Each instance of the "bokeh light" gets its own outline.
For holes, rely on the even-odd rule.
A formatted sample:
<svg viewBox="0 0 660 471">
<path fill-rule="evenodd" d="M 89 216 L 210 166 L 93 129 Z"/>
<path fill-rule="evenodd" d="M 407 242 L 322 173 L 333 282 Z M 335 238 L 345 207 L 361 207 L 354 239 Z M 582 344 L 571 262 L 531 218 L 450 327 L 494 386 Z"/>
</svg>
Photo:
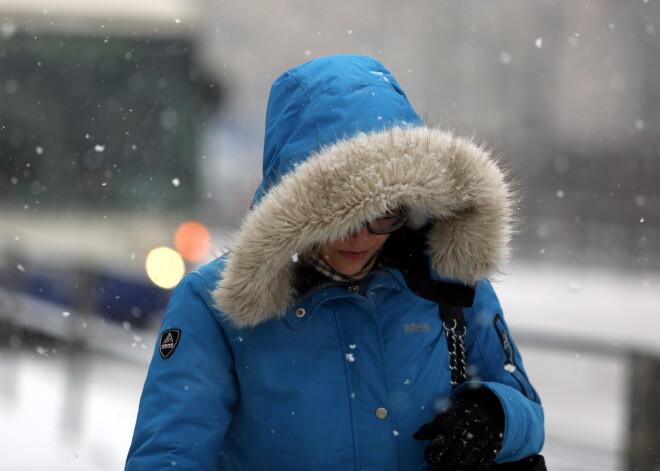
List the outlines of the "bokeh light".
<svg viewBox="0 0 660 471">
<path fill-rule="evenodd" d="M 211 247 L 211 238 L 209 229 L 204 225 L 196 221 L 186 221 L 177 228 L 174 238 L 174 245 L 179 254 L 186 260 L 190 262 L 197 262 L 203 259 L 209 254 Z"/>
<path fill-rule="evenodd" d="M 150 251 L 146 259 L 146 270 L 149 277 L 153 283 L 162 288 L 169 289 L 177 285 L 185 273 L 185 265 L 181 256 L 173 249 L 166 247 L 159 247 Z"/>
</svg>

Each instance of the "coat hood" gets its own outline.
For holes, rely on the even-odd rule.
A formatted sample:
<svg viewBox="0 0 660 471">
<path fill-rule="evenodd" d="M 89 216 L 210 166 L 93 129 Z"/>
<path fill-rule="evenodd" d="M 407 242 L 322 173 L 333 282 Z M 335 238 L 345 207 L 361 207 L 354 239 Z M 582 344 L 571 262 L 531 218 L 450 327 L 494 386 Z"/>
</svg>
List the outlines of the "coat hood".
<svg viewBox="0 0 660 471">
<path fill-rule="evenodd" d="M 295 167 L 308 159 L 310 155 L 343 139 L 349 138 L 360 132 L 366 133 L 380 131 L 396 126 L 419 126 L 423 123 L 408 101 L 404 92 L 390 72 L 377 61 L 366 56 L 338 55 L 313 60 L 285 72 L 272 84 L 266 115 L 265 141 L 263 159 L 263 180 L 255 195 L 253 207 L 270 188 L 278 184 L 282 176 L 288 174 Z"/>
<path fill-rule="evenodd" d="M 264 179 L 255 196 L 252 208 L 244 220 L 213 295 L 218 308 L 237 326 L 248 327 L 282 315 L 295 300 L 294 275 L 296 264 L 325 242 L 344 237 L 367 221 L 378 217 L 390 209 L 405 206 L 433 222 L 427 236 L 431 266 L 442 277 L 470 285 L 491 274 L 508 259 L 513 200 L 502 171 L 483 147 L 445 131 L 425 127 L 394 78 L 381 64 L 371 58 L 359 56 L 332 56 L 311 61 L 284 74 L 273 83 L 267 112 L 263 170 Z"/>
</svg>

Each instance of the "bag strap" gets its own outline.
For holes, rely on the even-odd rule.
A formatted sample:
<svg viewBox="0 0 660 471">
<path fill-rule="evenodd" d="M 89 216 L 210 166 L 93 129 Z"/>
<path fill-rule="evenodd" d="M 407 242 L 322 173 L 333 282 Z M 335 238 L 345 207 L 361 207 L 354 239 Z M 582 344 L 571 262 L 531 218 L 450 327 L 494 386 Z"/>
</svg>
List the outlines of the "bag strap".
<svg viewBox="0 0 660 471">
<path fill-rule="evenodd" d="M 401 272 L 409 288 L 417 295 L 436 303 L 441 321 L 446 335 L 450 361 L 451 383 L 452 389 L 468 380 L 466 360 L 466 351 L 463 339 L 467 331 L 463 308 L 472 307 L 475 295 L 475 288 L 431 279 L 430 271 L 423 268 L 429 265 L 425 252 L 426 246 L 425 230 L 413 231 L 408 228 L 403 228 L 391 234 L 379 259 L 379 264 L 397 269 Z M 490 469 L 500 471 L 547 471 L 543 455 L 533 455 L 513 463 L 496 464 Z"/>
<path fill-rule="evenodd" d="M 442 325 L 446 335 L 449 354 L 450 366 L 450 382 L 453 389 L 468 380 L 468 370 L 466 362 L 466 352 L 463 338 L 467 332 L 467 327 L 465 323 L 462 307 L 446 304 L 439 304 L 439 315 L 442 321 Z"/>
<path fill-rule="evenodd" d="M 425 230 L 413 231 L 408 228 L 402 228 L 392 234 L 379 258 L 379 264 L 397 269 L 404 277 L 409 288 L 417 295 L 438 304 L 439 315 L 446 335 L 450 362 L 451 381 L 452 389 L 468 380 L 465 348 L 463 340 L 467 330 L 462 307 L 472 307 L 475 294 L 475 288 L 470 286 L 432 279 L 430 269 L 423 269 L 428 266 L 428 261 L 425 251 L 427 247 Z"/>
</svg>

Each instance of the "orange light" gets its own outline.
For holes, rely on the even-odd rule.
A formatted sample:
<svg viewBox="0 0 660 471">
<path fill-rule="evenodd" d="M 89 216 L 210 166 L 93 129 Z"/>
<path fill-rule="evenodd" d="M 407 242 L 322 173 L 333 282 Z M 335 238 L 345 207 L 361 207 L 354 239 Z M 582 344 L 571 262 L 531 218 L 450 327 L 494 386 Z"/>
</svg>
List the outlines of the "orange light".
<svg viewBox="0 0 660 471">
<path fill-rule="evenodd" d="M 197 262 L 205 258 L 211 250 L 211 241 L 210 232 L 206 226 L 196 221 L 188 221 L 181 224 L 177 229 L 174 236 L 174 245 L 176 249 L 183 258 L 190 262 Z"/>
</svg>

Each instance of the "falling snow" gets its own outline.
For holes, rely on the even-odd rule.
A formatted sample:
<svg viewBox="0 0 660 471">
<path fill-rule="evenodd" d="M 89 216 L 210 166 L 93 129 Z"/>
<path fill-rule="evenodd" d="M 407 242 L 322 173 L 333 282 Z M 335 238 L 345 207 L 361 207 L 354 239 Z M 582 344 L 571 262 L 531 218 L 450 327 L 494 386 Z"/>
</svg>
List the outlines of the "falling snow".
<svg viewBox="0 0 660 471">
<path fill-rule="evenodd" d="M 508 64 L 512 62 L 512 54 L 508 52 L 504 51 L 506 52 L 502 52 L 499 57 L 499 60 L 501 64 Z"/>
<path fill-rule="evenodd" d="M 530 35 L 523 46 L 522 50 L 518 47 L 509 52 L 499 49 L 489 50 L 482 48 L 485 52 L 482 54 L 487 54 L 486 58 L 497 65 L 502 69 L 509 70 L 509 73 L 513 72 L 512 66 L 500 65 L 514 63 L 518 69 L 543 71 L 544 70 L 536 66 L 540 63 L 531 61 L 538 61 L 540 57 L 545 56 L 549 52 L 548 48 L 551 48 L 553 53 L 557 52 L 563 54 L 565 49 L 570 45 L 574 50 L 570 52 L 579 52 L 578 46 L 586 51 L 586 48 L 593 44 L 602 43 L 609 37 L 613 38 L 612 33 L 615 29 L 615 23 L 607 23 L 608 16 L 604 14 L 594 15 L 601 22 L 597 24 L 600 30 L 596 31 L 586 28 L 581 30 L 585 36 L 580 37 L 580 33 L 574 33 L 571 30 L 567 35 L 565 32 L 560 35 L 550 28 L 541 29 L 537 24 L 538 29 Z M 654 226 L 657 219 L 655 216 L 656 204 L 657 202 L 656 193 L 641 186 L 641 182 L 634 182 L 639 184 L 639 188 L 630 193 L 621 196 L 621 200 L 628 206 L 621 205 L 617 206 L 612 205 L 613 208 L 620 208 L 622 211 L 612 211 L 612 213 L 622 213 L 621 219 L 625 218 L 625 222 L 628 226 L 626 227 L 634 226 L 634 237 L 631 236 L 630 240 L 636 242 L 641 240 L 642 244 L 636 245 L 635 248 L 641 250 L 646 247 L 653 245 L 653 232 L 649 232 Z M 610 81 L 604 80 L 601 88 L 606 91 L 617 91 L 624 90 L 626 85 L 617 68 L 620 67 L 620 54 L 624 54 L 627 51 L 634 51 L 641 48 L 630 47 L 634 44 L 625 38 L 627 34 L 620 34 L 624 32 L 628 26 L 626 22 L 622 21 L 616 23 L 616 29 L 615 33 L 619 34 L 621 41 L 614 41 L 611 50 L 605 50 L 603 56 L 593 55 L 594 63 L 598 65 L 599 69 L 593 70 L 595 76 L 599 79 L 604 76 L 609 78 Z M 558 277 L 553 272 L 552 276 L 548 276 L 548 281 L 536 289 L 531 289 L 527 290 L 521 289 L 511 290 L 516 296 L 511 295 L 511 300 L 515 303 L 522 297 L 520 293 L 531 298 L 534 295 L 543 297 L 547 291 L 548 287 L 557 286 L 557 294 L 555 298 L 559 304 L 566 300 L 566 296 L 567 292 L 571 292 L 571 301 L 582 302 L 584 297 L 597 294 L 597 299 L 608 299 L 607 296 L 611 294 L 613 296 L 619 293 L 611 289 L 607 289 L 607 285 L 603 288 L 602 283 L 597 289 L 592 285 L 589 284 L 590 277 L 578 277 L 583 287 L 573 283 L 567 286 L 565 281 L 562 283 L 554 283 L 558 279 L 568 279 L 565 277 Z M 622 113 L 621 121 L 617 127 L 623 133 L 629 133 L 634 136 L 632 140 L 636 139 L 638 140 L 647 139 L 651 136 L 656 134 L 656 122 L 652 115 L 637 116 L 631 111 Z M 107 145 L 110 146 L 109 152 L 103 155 L 97 155 L 96 161 L 104 158 L 108 159 L 115 157 L 108 155 L 113 152 L 118 148 L 126 147 L 126 149 L 121 149 L 129 156 L 128 150 L 132 149 L 133 151 L 137 150 L 137 144 L 125 143 L 120 143 L 114 140 L 110 139 L 111 136 L 102 135 L 101 139 L 103 139 L 106 145 L 99 144 L 93 145 L 100 140 L 100 136 L 96 135 L 99 131 L 98 128 L 88 129 L 92 135 L 88 134 L 81 130 L 77 130 L 77 136 L 84 135 L 85 140 L 86 151 L 94 157 L 94 153 L 101 153 L 105 151 Z M 558 179 L 554 180 L 561 185 L 567 185 L 561 189 L 557 189 L 557 187 L 548 186 L 544 187 L 544 199 L 543 204 L 548 203 L 549 206 L 553 205 L 565 211 L 574 209 L 569 205 L 576 204 L 580 201 L 582 193 L 578 192 L 572 187 L 564 181 Z M 560 229 L 555 227 L 552 223 L 541 224 L 538 230 L 538 236 L 541 240 L 541 244 L 549 244 L 547 251 L 548 257 L 543 258 L 543 262 L 553 259 L 559 250 L 554 244 L 558 235 L 560 234 Z M 26 144 L 26 148 L 33 153 L 32 157 L 36 160 L 42 160 L 50 157 L 59 146 L 54 149 L 53 144 L 48 141 L 35 142 L 34 140 L 28 144 Z M 569 164 L 569 158 L 560 156 L 555 160 L 554 171 L 561 177 L 569 178 L 572 174 L 573 166 L 578 167 L 579 162 L 573 163 L 577 158 L 573 160 L 572 156 Z M 656 35 L 657 26 L 652 23 L 654 17 L 648 12 L 646 25 L 642 20 L 642 14 L 637 15 L 639 22 L 634 22 L 635 26 L 639 31 L 634 32 L 639 36 L 643 36 L 645 33 L 649 35 Z M 573 226 L 569 222 L 575 220 L 577 222 L 585 221 L 577 229 L 585 232 L 589 232 L 588 219 L 587 214 L 576 207 L 574 213 L 569 213 L 570 217 L 566 218 L 567 223 L 566 227 Z M 544 314 L 543 312 L 534 316 L 520 316 L 522 322 L 529 322 L 531 327 L 543 331 L 552 329 L 542 329 L 539 325 L 543 326 L 542 322 L 545 319 L 556 319 L 555 315 Z M 58 320 L 63 322 L 63 324 L 80 325 L 76 311 L 62 311 L 61 308 L 56 307 L 54 313 Z M 18 92 L 23 92 L 23 88 L 28 83 L 17 80 L 10 80 L 5 82 L 2 89 L 8 96 Z M 10 21 L 5 21 L 0 26 L 0 37 L 8 38 L 14 35 L 20 28 Z M 115 187 L 120 188 L 120 182 L 116 180 L 110 180 L 104 181 L 95 179 L 93 183 L 101 186 L 107 189 Z M 182 24 L 182 19 L 178 17 L 173 18 L 165 12 L 160 14 L 161 20 L 172 21 L 180 26 L 174 28 L 178 29 L 185 28 Z M 343 25 L 344 27 L 338 26 L 337 31 L 340 36 L 343 31 L 344 34 L 353 35 L 352 38 L 357 39 L 358 34 L 353 32 L 358 30 L 348 29 L 348 26 L 359 26 L 356 24 L 352 25 Z M 7 176 L 8 183 L 12 185 L 24 185 L 26 181 L 27 176 L 20 176 L 19 178 L 12 176 Z M 17 205 L 17 209 L 23 207 L 26 211 L 26 215 L 30 215 L 32 211 L 36 211 L 37 203 L 31 200 L 29 205 L 21 203 Z M 348 344 L 349 352 L 345 355 L 348 362 L 355 362 L 356 344 Z M 293 47 L 299 56 L 302 51 L 305 57 L 312 57 L 313 53 L 311 49 L 300 50 L 300 46 L 315 47 L 313 43 L 308 46 L 306 45 L 298 44 L 298 50 L 294 44 Z M 25 272 L 27 268 L 22 265 L 10 261 L 8 264 L 9 268 L 19 272 Z M 640 4 L 657 6 L 657 2 L 651 2 L 648 0 L 643 0 L 640 2 L 634 2 L 634 4 L 628 5 L 631 8 L 640 8 Z M 619 99 L 616 94 L 606 95 L 598 98 L 603 98 L 602 103 L 610 103 Z M 578 310 L 583 305 L 577 306 L 568 306 L 564 303 L 562 309 L 555 309 L 558 313 L 564 312 L 568 312 L 572 309 Z M 650 163 L 640 158 L 638 164 L 636 159 L 631 159 L 631 163 L 635 163 L 635 169 L 639 165 L 639 169 L 646 168 L 642 166 Z M 76 453 L 71 455 L 78 459 L 79 453 L 82 461 L 85 449 L 78 443 L 79 449 L 76 449 Z M 574 317 L 578 319 L 590 314 L 591 311 L 600 311 L 600 309 L 589 309 L 589 313 L 586 309 L 582 309 L 579 316 Z M 43 347 L 37 347 L 37 352 L 42 356 L 54 352 Z M 136 347 L 140 346 L 141 336 L 133 335 L 134 344 L 131 346 Z M 649 159 L 660 154 L 656 149 L 649 148 Z M 529 300 L 525 297 L 526 303 L 520 302 L 523 307 L 518 310 L 526 315 L 527 313 L 524 307 L 529 305 Z M 514 365 L 508 364 L 503 368 L 511 373 L 517 370 Z M 617 47 L 613 47 L 619 42 L 623 43 L 627 46 L 623 52 L 619 51 Z M 25 245 L 29 247 L 30 238 L 30 234 L 26 231 L 23 236 L 26 242 Z M 191 186 L 193 180 L 189 180 L 185 177 L 187 184 L 176 192 L 182 192 L 187 186 Z M 458 104 L 458 108 L 467 106 L 466 100 L 457 100 Z M 587 70 L 590 66 L 588 60 L 581 64 L 581 69 Z M 177 177 L 170 182 L 177 188 L 181 183 Z M 530 225 L 533 229 L 529 232 L 535 232 L 534 228 L 539 226 L 538 221 L 532 221 Z M 581 371 L 575 371 L 575 369 L 566 368 L 564 371 L 581 375 Z M 537 252 L 541 254 L 546 254 L 546 248 L 542 248 L 535 246 Z M 290 256 L 294 263 L 299 261 L 299 256 L 297 253 Z M 128 251 L 125 250 L 118 255 L 122 262 L 125 262 L 124 256 Z M 133 53 L 129 52 L 124 57 L 127 61 L 134 58 Z M 539 89 L 543 89 L 543 82 L 540 81 L 548 78 L 539 76 Z M 573 326 L 574 324 L 570 322 L 557 323 L 556 325 Z M 535 52 L 537 57 L 532 57 L 525 54 L 530 53 L 525 48 Z M 130 260 L 137 260 L 135 252 L 130 252 Z M 382 72 L 374 72 L 372 73 L 383 78 L 383 80 L 386 80 Z M 579 78 L 579 73 L 577 77 L 571 74 L 563 74 L 572 79 Z M 607 110 L 614 115 L 615 113 L 615 108 L 602 108 Z M 586 98 L 583 100 L 578 100 L 578 104 L 582 105 L 583 101 L 588 103 L 590 99 Z M 31 174 L 29 178 L 34 178 L 34 162 L 33 166 L 30 170 Z M 147 154 L 149 149 L 146 149 L 148 146 L 145 141 L 139 141 L 144 143 L 140 147 L 145 147 Z M 508 303 L 502 303 L 507 305 L 509 311 L 516 311 L 515 307 L 511 308 Z M 642 192 L 647 191 L 646 195 L 631 193 L 634 191 Z M 646 330 L 653 330 L 651 329 L 638 329 L 640 334 L 644 334 Z M 229 252 L 226 248 L 222 248 L 220 253 L 225 254 Z M 37 269 L 33 264 L 28 264 L 33 272 Z M 130 330 L 130 324 L 124 324 L 124 330 Z M 411 380 L 406 378 L 402 384 L 410 384 Z M 589 374 L 589 370 L 585 367 L 584 372 L 586 378 Z M 635 70 L 623 74 L 631 77 Z M 50 13 L 45 9 L 39 9 L 45 15 Z M 546 303 L 537 303 L 534 304 L 543 308 Z M 600 329 L 601 324 L 595 323 L 590 324 Z M 37 186 L 28 187 L 28 192 L 31 188 L 35 193 Z M 643 212 L 650 218 L 647 220 L 639 212 Z M 462 113 L 469 114 L 469 109 L 461 110 Z M 652 39 L 656 38 L 647 37 L 643 39 L 648 42 Z M 45 153 L 45 157 L 33 157 L 35 153 L 39 156 Z M 80 154 L 75 155 L 82 158 L 84 153 L 84 149 Z M 169 464 L 173 466 L 177 466 L 177 462 L 173 461 Z M 502 41 L 498 41 L 493 44 L 507 44 Z M 639 109 L 639 106 L 628 106 L 632 109 Z M 505 291 L 510 284 L 503 283 Z M 564 97 L 564 101 L 568 101 L 570 94 Z M 211 193 L 207 191 L 207 198 L 211 199 Z M 476 35 L 479 31 L 476 25 L 474 30 Z M 640 258 L 646 254 L 639 255 L 636 252 L 635 256 Z M 243 342 L 243 338 L 238 336 L 238 342 Z M 571 22 L 567 22 L 566 28 L 571 27 Z M 585 145 L 585 152 L 589 152 L 588 145 Z M 395 429 L 392 433 L 397 437 L 398 433 Z M 642 233 L 648 234 L 646 236 L 637 237 Z M 626 254 L 633 253 L 625 250 L 621 250 Z M 122 432 L 121 437 L 127 436 L 126 432 Z M 587 27 L 588 23 L 589 19 L 583 21 Z M 34 346 L 30 352 L 34 357 Z M 380 77 L 374 77 L 374 80 L 380 81 Z M 13 240 L 17 241 L 20 239 L 17 235 Z M 541 372 L 541 378 L 545 371 L 543 370 L 537 370 Z M 581 59 L 577 55 L 573 59 L 577 60 Z M 34 139 L 38 138 L 37 136 L 31 136 L 30 139 Z M 392 64 L 396 67 L 401 68 L 401 64 L 396 65 Z M 9 187 L 9 190 L 16 191 L 15 188 Z M 146 348 L 143 343 L 141 346 L 142 350 Z M 629 212 L 629 206 L 635 208 Z M 574 251 L 578 251 L 579 247 L 574 247 Z M 622 285 L 628 279 L 620 281 Z M 82 323 L 83 327 L 87 327 L 87 323 Z M 580 358 L 580 354 L 575 354 L 576 358 Z M 11 407 L 17 407 L 21 404 L 15 404 Z M 37 62 L 38 67 L 42 65 L 41 62 Z M 650 312 L 652 309 L 640 310 Z M 366 32 L 364 32 L 358 36 L 364 36 Z M 355 393 L 351 393 L 351 397 L 355 397 Z M 654 11 L 650 6 L 648 11 Z M 111 445 L 106 445 L 109 451 Z M 572 426 L 566 430 L 573 430 Z M 226 63 L 231 64 L 228 58 Z M 481 72 L 473 69 L 475 73 Z M 42 145 L 35 146 L 37 142 Z M 633 222 L 636 220 L 638 221 L 637 225 Z M 639 291 L 641 285 L 636 287 Z M 221 28 L 216 27 L 216 32 Z M 44 153 L 47 146 L 48 152 Z M 48 361 L 54 360 L 53 358 L 49 358 Z M 647 11 L 644 7 L 641 11 Z M 321 51 L 313 51 L 316 54 Z M 591 74 L 585 74 L 587 78 Z M 584 84 L 590 87 L 590 84 L 586 83 Z M 606 88 L 609 82 L 610 88 Z M 114 173 L 113 178 L 118 177 Z M 109 178 L 107 175 L 101 178 Z M 170 189 L 170 193 L 176 193 Z M 416 71 L 417 75 L 422 72 Z M 537 51 L 533 51 L 534 48 L 538 49 Z M 513 61 L 514 57 L 513 54 L 515 54 L 515 61 Z M 531 83 L 537 80 L 530 80 Z M 639 207 L 638 211 L 633 210 Z M 129 333 L 128 338 L 133 334 Z M 529 22 L 525 24 L 529 27 Z M 411 69 L 407 69 L 410 74 Z M 590 133 L 585 131 L 585 135 Z M 425 406 L 421 406 L 422 411 Z M 296 412 L 291 412 L 292 416 Z M 319 31 L 318 36 L 322 35 Z M 623 110 L 627 109 L 624 105 Z M 550 154 L 551 149 L 547 150 Z M 604 200 L 606 195 L 603 193 Z M 601 73 L 595 73 L 600 70 Z M 606 306 L 607 302 L 602 304 Z M 605 22 L 601 21 L 606 18 Z M 551 87 L 546 89 L 552 90 Z M 589 332 L 594 329 L 590 328 Z M 123 368 L 129 369 L 128 366 Z M 603 12 L 607 11 L 603 8 Z M 576 216 L 574 220 L 572 216 Z M 525 319 L 533 319 L 530 321 Z M 399 377 L 399 385 L 401 381 Z M 611 17 L 616 19 L 616 16 Z M 596 36 L 600 33 L 601 36 Z M 225 68 L 228 66 L 225 63 Z M 53 185 L 52 189 L 56 188 Z M 533 272 L 534 276 L 537 273 Z M 538 321 L 538 324 L 533 323 Z M 145 177 L 143 174 L 141 178 Z M 165 180 L 165 187 L 167 180 Z M 619 295 L 617 297 L 624 297 Z M 12 411 L 14 409 L 7 409 Z M 51 22 L 54 27 L 56 26 Z M 607 323 L 603 322 L 602 325 Z M 633 325 L 638 324 L 635 322 Z M 617 335 L 616 339 L 619 340 Z M 472 59 L 475 57 L 469 57 Z M 534 279 L 532 276 L 530 279 Z M 90 321 L 90 327 L 92 326 Z M 568 403 L 570 401 L 564 401 Z M 130 430 L 127 432 L 130 434 Z M 94 190 L 97 191 L 96 187 Z M 652 306 L 655 307 L 654 303 Z M 364 28 L 364 26 L 359 27 Z M 544 49 L 544 51 L 539 50 Z M 629 80 L 634 81 L 634 79 Z M 16 246 L 17 244 L 12 244 Z M 121 329 L 121 324 L 119 328 Z"/>
</svg>

